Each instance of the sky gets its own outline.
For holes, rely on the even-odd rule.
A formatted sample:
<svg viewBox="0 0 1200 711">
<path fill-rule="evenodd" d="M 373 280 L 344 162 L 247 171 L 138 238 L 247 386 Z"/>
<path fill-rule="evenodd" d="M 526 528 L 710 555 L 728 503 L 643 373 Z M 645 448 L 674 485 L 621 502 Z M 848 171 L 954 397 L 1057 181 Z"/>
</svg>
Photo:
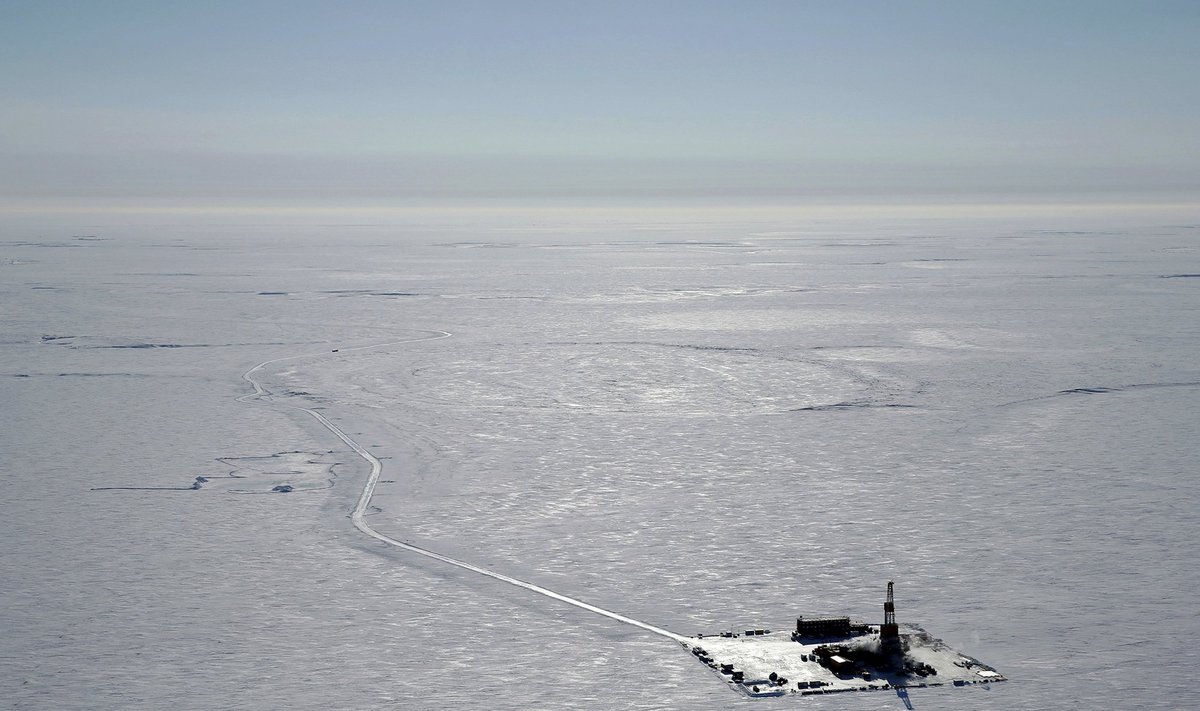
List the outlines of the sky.
<svg viewBox="0 0 1200 711">
<path fill-rule="evenodd" d="M 82 200 L 349 201 L 593 196 L 806 199 L 843 196 L 1087 195 L 1097 199 L 1193 199 L 1200 195 L 1200 5 L 1194 1 L 801 1 L 539 1 L 169 2 L 0 0 L 0 203 L 9 204 Z"/>
</svg>

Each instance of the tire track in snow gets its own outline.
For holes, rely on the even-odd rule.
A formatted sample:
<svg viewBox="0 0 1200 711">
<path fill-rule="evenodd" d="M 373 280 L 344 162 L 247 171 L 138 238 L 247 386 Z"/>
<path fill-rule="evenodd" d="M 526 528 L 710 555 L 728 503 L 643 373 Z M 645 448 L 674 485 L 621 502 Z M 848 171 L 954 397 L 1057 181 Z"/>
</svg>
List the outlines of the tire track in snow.
<svg viewBox="0 0 1200 711">
<path fill-rule="evenodd" d="M 261 362 L 244 373 L 241 378 L 254 388 L 254 392 L 237 398 L 240 403 L 254 400 L 266 400 L 274 405 L 304 412 L 315 419 L 370 464 L 370 474 L 350 518 L 360 532 L 383 543 L 503 582 L 614 620 L 657 634 L 682 643 L 686 637 L 639 620 L 634 619 L 508 575 L 392 538 L 372 528 L 364 518 L 383 469 L 381 461 L 360 444 L 316 410 L 270 401 L 271 393 L 254 378 L 254 374 L 267 366 L 280 362 L 320 356 L 329 356 L 329 351 L 289 356 Z M 338 353 L 347 353 L 440 339 L 451 337 L 451 333 L 439 330 L 428 332 L 436 335 L 357 347 L 339 349 Z"/>
</svg>

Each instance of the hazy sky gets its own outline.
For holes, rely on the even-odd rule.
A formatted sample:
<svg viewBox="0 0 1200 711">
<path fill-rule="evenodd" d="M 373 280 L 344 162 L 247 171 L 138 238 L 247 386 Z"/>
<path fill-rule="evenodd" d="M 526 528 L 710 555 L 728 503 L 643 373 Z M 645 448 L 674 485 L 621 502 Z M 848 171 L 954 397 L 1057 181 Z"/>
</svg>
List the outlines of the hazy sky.
<svg viewBox="0 0 1200 711">
<path fill-rule="evenodd" d="M 1200 180 L 1200 1 L 934 2 L 602 1 L 177 2 L 0 0 L 0 198 L 13 201 L 53 198 L 411 198 L 464 195 L 790 195 L 990 192 L 1196 195 Z"/>
</svg>

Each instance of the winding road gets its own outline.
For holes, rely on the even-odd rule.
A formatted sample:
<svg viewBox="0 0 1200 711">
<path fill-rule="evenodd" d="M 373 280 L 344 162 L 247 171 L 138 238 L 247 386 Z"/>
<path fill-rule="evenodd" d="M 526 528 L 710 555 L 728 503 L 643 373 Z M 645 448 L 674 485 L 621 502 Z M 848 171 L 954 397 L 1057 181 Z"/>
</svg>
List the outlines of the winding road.
<svg viewBox="0 0 1200 711">
<path fill-rule="evenodd" d="M 301 411 L 311 416 L 370 464 L 370 471 L 365 485 L 350 518 L 357 529 L 366 535 L 383 543 L 503 582 L 682 643 L 686 637 L 656 626 L 510 576 L 392 538 L 372 528 L 364 518 L 383 469 L 382 463 L 363 446 L 315 410 L 272 400 L 271 393 L 255 378 L 255 374 L 267 366 L 282 362 L 331 355 L 327 351 L 278 358 L 261 362 L 244 373 L 241 378 L 253 387 L 254 392 L 237 398 L 240 403 L 258 400 L 266 401 L 275 406 Z M 428 330 L 429 336 L 356 347 L 339 349 L 338 353 L 342 354 L 447 338 L 452 337 L 451 332 Z"/>
</svg>

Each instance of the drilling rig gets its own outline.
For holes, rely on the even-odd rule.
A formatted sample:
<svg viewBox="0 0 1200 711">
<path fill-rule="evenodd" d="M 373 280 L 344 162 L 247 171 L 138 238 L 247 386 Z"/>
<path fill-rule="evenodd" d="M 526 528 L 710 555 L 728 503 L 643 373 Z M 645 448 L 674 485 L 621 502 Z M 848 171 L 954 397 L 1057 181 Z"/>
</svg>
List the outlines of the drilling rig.
<svg viewBox="0 0 1200 711">
<path fill-rule="evenodd" d="M 885 616 L 884 621 L 880 628 L 881 652 L 887 656 L 898 657 L 901 653 L 901 646 L 898 628 L 895 617 L 893 582 L 889 581 L 887 587 L 887 596 L 884 605 Z"/>
</svg>

